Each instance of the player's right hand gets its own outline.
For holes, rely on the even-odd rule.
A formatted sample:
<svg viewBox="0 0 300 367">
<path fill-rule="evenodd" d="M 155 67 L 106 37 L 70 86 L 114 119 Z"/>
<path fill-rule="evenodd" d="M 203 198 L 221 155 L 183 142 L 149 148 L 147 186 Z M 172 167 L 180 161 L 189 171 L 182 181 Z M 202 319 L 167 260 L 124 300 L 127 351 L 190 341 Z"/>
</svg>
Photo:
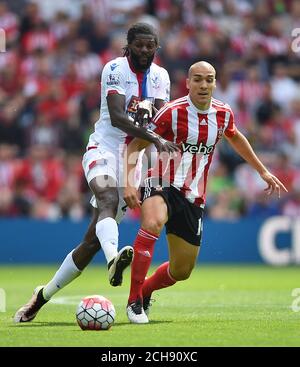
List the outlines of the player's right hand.
<svg viewBox="0 0 300 367">
<path fill-rule="evenodd" d="M 164 152 L 171 153 L 181 152 L 181 145 L 169 141 L 159 136 L 158 136 L 155 143 L 154 143 L 158 151 L 158 153 Z"/>
<path fill-rule="evenodd" d="M 133 208 L 141 207 L 141 202 L 139 198 L 139 194 L 137 189 L 129 186 L 130 187 L 125 187 L 124 190 L 123 197 L 126 203 L 130 209 L 135 209 Z"/>
</svg>

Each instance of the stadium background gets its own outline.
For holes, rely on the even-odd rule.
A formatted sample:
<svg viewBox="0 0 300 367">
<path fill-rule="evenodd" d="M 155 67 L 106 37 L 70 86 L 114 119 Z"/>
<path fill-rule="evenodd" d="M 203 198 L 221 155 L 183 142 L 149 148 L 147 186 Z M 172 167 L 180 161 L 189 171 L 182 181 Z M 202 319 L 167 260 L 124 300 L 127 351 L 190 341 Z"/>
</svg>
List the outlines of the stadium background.
<svg viewBox="0 0 300 367">
<path fill-rule="evenodd" d="M 248 138 L 261 159 L 289 190 L 279 201 L 277 197 L 267 197 L 263 191 L 264 186 L 256 173 L 236 156 L 226 143 L 222 143 L 218 150 L 210 173 L 203 248 L 200 257 L 202 262 L 263 262 L 276 265 L 300 264 L 300 51 L 292 48 L 292 30 L 300 27 L 300 2 L 296 0 L 249 0 L 205 1 L 135 0 L 128 1 L 108 0 L 13 1 L 0 2 L 0 28 L 5 30 L 6 50 L 0 53 L 0 228 L 1 234 L 0 263 L 57 263 L 79 242 L 88 222 L 90 192 L 86 184 L 81 167 L 81 159 L 88 137 L 99 114 L 100 94 L 100 76 L 103 65 L 109 60 L 122 54 L 127 29 L 132 22 L 143 21 L 151 23 L 159 30 L 161 47 L 155 60 L 169 71 L 171 79 L 171 99 L 185 95 L 185 78 L 188 67 L 197 60 L 206 60 L 217 68 L 217 89 L 214 96 L 229 103 L 235 112 L 237 125 Z M 132 243 L 138 224 L 139 213 L 130 211 L 120 228 L 121 244 Z M 167 247 L 162 235 L 155 252 L 155 262 L 167 257 Z M 104 259 L 101 253 L 97 258 L 102 263 Z"/>
<path fill-rule="evenodd" d="M 213 0 L 209 1 L 133 0 L 1 0 L 0 5 L 0 37 L 5 29 L 6 48 L 0 55 L 0 299 L 1 347 L 23 346 L 92 346 L 96 347 L 169 346 L 299 346 L 300 335 L 299 328 L 300 294 L 299 277 L 300 249 L 300 70 L 299 62 L 300 2 L 296 0 Z M 246 135 L 261 158 L 290 190 L 279 199 L 265 196 L 259 177 L 232 152 L 225 143 L 218 147 L 210 175 L 203 244 L 198 264 L 189 279 L 156 293 L 150 323 L 144 326 L 129 324 L 125 311 L 130 282 L 129 271 L 125 274 L 123 287 L 112 288 L 107 281 L 107 271 L 102 253 L 96 256 L 97 263 L 87 268 L 82 276 L 53 297 L 32 323 L 13 325 L 11 317 L 27 301 L 35 286 L 47 283 L 68 252 L 78 244 L 89 220 L 89 204 L 90 194 L 81 170 L 81 159 L 87 139 L 99 114 L 100 94 L 100 73 L 106 61 L 121 54 L 129 24 L 140 20 L 151 22 L 160 31 L 161 45 L 156 61 L 170 71 L 172 99 L 185 94 L 185 75 L 190 64 L 200 59 L 210 61 L 217 68 L 217 89 L 214 97 L 227 101 L 234 109 L 238 126 Z M 117 321 L 109 333 L 82 332 L 76 323 L 75 310 L 82 297 L 97 293 L 108 297 L 116 307 Z M 138 212 L 130 212 L 120 228 L 121 245 L 133 242 L 138 226 Z M 159 263 L 167 258 L 167 248 L 163 234 L 156 246 L 154 260 Z M 13 359 L 19 356 L 22 364 L 28 358 L 23 347 L 13 351 Z M 41 360 L 30 355 L 30 364 Z M 96 348 L 97 362 L 102 351 Z M 93 359 L 89 352 L 84 361 Z M 52 348 L 51 358 L 57 357 Z M 198 356 L 204 357 L 202 348 Z"/>
</svg>

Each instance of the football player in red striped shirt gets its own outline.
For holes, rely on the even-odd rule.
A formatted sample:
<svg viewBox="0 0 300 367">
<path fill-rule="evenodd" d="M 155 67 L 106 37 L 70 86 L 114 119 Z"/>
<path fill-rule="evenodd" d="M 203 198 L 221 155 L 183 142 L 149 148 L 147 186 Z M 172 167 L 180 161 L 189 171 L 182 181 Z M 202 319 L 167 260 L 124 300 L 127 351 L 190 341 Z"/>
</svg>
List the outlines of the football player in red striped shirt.
<svg viewBox="0 0 300 367">
<path fill-rule="evenodd" d="M 266 190 L 269 195 L 275 191 L 280 197 L 280 190 L 288 191 L 279 179 L 269 172 L 254 152 L 247 139 L 237 128 L 234 121 L 234 115 L 229 105 L 213 98 L 212 94 L 216 86 L 216 73 L 214 67 L 207 62 L 201 61 L 191 66 L 188 73 L 187 86 L 189 90 L 188 95 L 166 104 L 156 115 L 151 125 L 153 131 L 170 141 L 181 145 L 181 152 L 172 159 L 168 156 L 165 160 L 160 156 L 155 168 L 150 171 L 141 189 L 141 199 L 133 183 L 129 181 L 136 164 L 136 159 L 132 159 L 139 151 L 150 144 L 144 140 L 136 138 L 129 144 L 125 161 L 127 176 L 124 198 L 130 208 L 141 207 L 141 226 L 134 244 L 134 257 L 131 270 L 131 286 L 127 309 L 127 316 L 132 323 L 149 323 L 148 316 L 151 295 L 153 291 L 174 285 L 178 281 L 188 279 L 195 265 L 201 244 L 203 212 L 207 179 L 216 144 L 224 136 L 236 152 L 250 164 L 267 184 Z M 145 280 L 152 258 L 155 243 L 165 224 L 169 248 L 169 261 L 159 266 L 153 275 Z"/>
</svg>

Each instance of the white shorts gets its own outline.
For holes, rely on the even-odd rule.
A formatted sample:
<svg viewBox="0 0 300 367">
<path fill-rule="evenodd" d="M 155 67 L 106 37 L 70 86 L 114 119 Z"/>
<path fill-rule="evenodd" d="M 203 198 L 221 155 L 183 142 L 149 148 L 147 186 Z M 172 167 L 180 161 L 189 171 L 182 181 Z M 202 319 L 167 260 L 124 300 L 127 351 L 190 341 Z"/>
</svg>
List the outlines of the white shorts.
<svg viewBox="0 0 300 367">
<path fill-rule="evenodd" d="M 123 161 L 122 154 L 117 150 L 116 154 L 111 152 L 107 150 L 101 149 L 98 147 L 89 148 L 83 156 L 82 164 L 86 179 L 89 184 L 95 177 L 102 176 L 107 176 L 113 178 L 115 182 L 118 189 L 119 197 L 119 202 L 117 214 L 115 219 L 119 224 L 124 216 L 126 212 L 127 205 L 123 198 Z M 139 162 L 137 166 L 136 177 L 138 177 L 137 185 L 140 183 L 141 175 L 141 162 L 142 164 L 141 153 L 140 157 Z M 93 195 L 89 203 L 95 208 L 97 208 L 97 204 L 95 196 Z"/>
</svg>

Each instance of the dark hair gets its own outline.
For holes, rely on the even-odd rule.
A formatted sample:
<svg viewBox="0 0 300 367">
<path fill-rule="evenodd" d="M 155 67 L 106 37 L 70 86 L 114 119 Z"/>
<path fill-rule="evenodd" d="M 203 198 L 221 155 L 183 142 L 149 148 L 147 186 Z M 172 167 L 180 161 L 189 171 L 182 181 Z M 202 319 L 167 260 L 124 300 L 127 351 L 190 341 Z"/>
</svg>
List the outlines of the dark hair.
<svg viewBox="0 0 300 367">
<path fill-rule="evenodd" d="M 127 44 L 124 48 L 124 56 L 128 56 L 129 54 L 128 45 L 132 43 L 135 39 L 137 34 L 142 34 L 153 35 L 154 38 L 157 45 L 158 45 L 158 35 L 155 29 L 150 24 L 144 23 L 136 23 L 130 27 L 127 33 Z"/>
</svg>

